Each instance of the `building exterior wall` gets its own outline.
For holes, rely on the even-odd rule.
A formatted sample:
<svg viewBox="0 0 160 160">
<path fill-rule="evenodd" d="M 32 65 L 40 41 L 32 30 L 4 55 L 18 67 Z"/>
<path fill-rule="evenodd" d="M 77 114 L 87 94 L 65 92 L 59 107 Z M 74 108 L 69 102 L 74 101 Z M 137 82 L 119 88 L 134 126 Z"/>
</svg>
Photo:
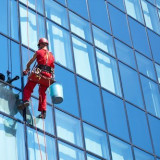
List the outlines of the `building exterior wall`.
<svg viewBox="0 0 160 160">
<path fill-rule="evenodd" d="M 160 62 L 160 0 L 41 0 L 0 0 L 0 46 L 1 50 L 0 57 L 0 72 L 4 74 L 7 81 L 7 70 L 11 72 L 11 78 L 17 75 L 21 78 L 13 83 L 9 86 L 1 80 L 0 89 L 0 160 L 38 160 L 42 159 L 55 160 L 160 160 Z M 27 77 L 22 76 L 22 72 L 25 68 L 28 61 L 37 49 L 37 40 L 42 37 L 46 37 L 49 41 L 49 48 L 55 56 L 55 79 L 63 85 L 64 93 L 64 102 L 53 106 L 47 89 L 47 115 L 46 120 L 38 119 L 38 85 L 34 90 L 29 107 L 23 112 L 19 112 L 17 109 L 18 100 L 22 98 L 22 90 L 27 81 Z"/>
</svg>

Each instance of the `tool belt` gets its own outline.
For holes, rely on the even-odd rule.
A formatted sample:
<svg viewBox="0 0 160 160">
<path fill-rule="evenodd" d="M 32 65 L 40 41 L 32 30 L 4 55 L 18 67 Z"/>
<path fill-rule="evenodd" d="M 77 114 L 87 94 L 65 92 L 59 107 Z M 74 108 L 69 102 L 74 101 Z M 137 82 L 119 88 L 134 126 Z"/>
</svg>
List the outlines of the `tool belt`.
<svg viewBox="0 0 160 160">
<path fill-rule="evenodd" d="M 54 77 L 52 73 L 54 72 L 50 69 L 52 68 L 48 66 L 44 67 L 46 65 L 37 65 L 37 66 L 33 68 L 33 69 L 28 77 L 28 80 L 32 81 L 37 83 L 48 87 L 52 84 L 54 83 Z M 49 77 L 45 75 L 44 71 L 45 72 L 49 72 L 46 74 L 49 74 L 49 76 L 51 75 L 51 77 Z M 44 69 L 41 69 L 42 68 Z"/>
<path fill-rule="evenodd" d="M 46 72 L 52 73 L 53 72 L 51 67 L 46 65 L 37 65 L 38 68 Z"/>
</svg>

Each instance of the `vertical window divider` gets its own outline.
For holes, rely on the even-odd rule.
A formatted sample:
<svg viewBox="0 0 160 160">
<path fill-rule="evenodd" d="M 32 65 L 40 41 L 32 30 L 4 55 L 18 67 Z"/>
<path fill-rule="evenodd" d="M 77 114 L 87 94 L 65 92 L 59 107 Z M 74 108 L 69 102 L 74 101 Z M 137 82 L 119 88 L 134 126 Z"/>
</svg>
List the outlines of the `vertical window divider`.
<svg viewBox="0 0 160 160">
<path fill-rule="evenodd" d="M 72 39 L 72 35 L 70 23 L 69 10 L 68 5 L 68 1 L 66 0 L 67 11 L 68 25 L 69 29 L 70 41 L 72 56 L 73 66 L 73 70 L 75 82 L 75 86 L 77 94 L 78 109 L 80 118 L 81 133 L 82 137 L 82 142 L 84 150 L 84 159 L 87 160 L 86 147 L 85 148 L 86 144 L 85 146 L 85 140 L 83 127 L 83 123 L 81 110 L 80 105 L 80 99 L 79 95 L 78 84 L 76 72 L 76 68 L 74 54 Z"/>
<path fill-rule="evenodd" d="M 24 85 L 24 80 L 23 73 L 23 69 L 22 54 L 22 44 L 21 33 L 20 18 L 20 9 L 19 0 L 17 0 L 17 4 L 18 16 L 18 23 L 19 33 L 18 31 L 19 39 L 19 47 L 20 55 L 20 59 L 21 63 L 20 61 L 21 73 L 21 83 L 22 89 L 23 91 Z M 26 108 L 23 112 L 23 120 L 25 121 L 24 126 L 24 130 L 25 144 L 26 160 L 30 159 L 29 158 L 28 147 L 28 140 L 27 131 L 27 127 L 26 123 L 27 125 L 26 118 Z M 22 92 L 22 96 L 23 98 L 23 94 Z"/>
<path fill-rule="evenodd" d="M 87 8 L 89 16 L 89 21 L 91 30 L 91 34 L 93 46 L 94 55 L 95 59 L 95 63 L 97 72 L 99 87 L 100 94 L 102 105 L 103 116 L 104 120 L 105 127 L 106 133 L 105 131 L 107 138 L 108 144 L 107 148 L 108 147 L 110 159 L 112 159 L 111 149 L 111 145 L 110 144 L 108 132 L 107 121 L 105 113 L 104 102 L 103 103 L 102 89 L 100 80 L 100 76 L 98 66 L 97 58 L 96 53 L 96 49 L 94 41 L 93 29 L 92 26 L 91 17 L 89 9 L 89 5 L 88 0 L 86 0 L 87 4 Z M 111 26 L 109 14 L 108 15 L 110 28 L 111 28 Z M 106 11 L 108 14 L 108 9 L 106 7 Z M 112 28 L 111 31 L 112 33 Z M 113 37 L 112 40 L 113 42 Z M 104 2 L 105 4 L 105 1 Z"/>
</svg>

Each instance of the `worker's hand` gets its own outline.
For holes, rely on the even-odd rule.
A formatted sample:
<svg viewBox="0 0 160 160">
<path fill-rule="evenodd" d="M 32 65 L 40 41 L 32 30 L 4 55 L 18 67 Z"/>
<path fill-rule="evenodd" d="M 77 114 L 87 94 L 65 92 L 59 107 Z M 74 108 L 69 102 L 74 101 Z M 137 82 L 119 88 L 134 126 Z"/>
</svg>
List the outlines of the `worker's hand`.
<svg viewBox="0 0 160 160">
<path fill-rule="evenodd" d="M 31 70 L 29 69 L 27 69 L 23 71 L 23 75 L 25 76 L 29 74 L 27 73 Z"/>
</svg>

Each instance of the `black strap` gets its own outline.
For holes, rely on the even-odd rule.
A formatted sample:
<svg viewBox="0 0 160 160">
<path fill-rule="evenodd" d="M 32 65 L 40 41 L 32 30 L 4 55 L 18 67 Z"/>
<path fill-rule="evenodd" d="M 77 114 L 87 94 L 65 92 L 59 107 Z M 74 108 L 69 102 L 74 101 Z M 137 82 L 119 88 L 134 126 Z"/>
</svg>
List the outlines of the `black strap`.
<svg viewBox="0 0 160 160">
<path fill-rule="evenodd" d="M 37 65 L 37 67 L 41 69 L 50 73 L 52 72 L 51 67 L 46 65 Z"/>
</svg>

